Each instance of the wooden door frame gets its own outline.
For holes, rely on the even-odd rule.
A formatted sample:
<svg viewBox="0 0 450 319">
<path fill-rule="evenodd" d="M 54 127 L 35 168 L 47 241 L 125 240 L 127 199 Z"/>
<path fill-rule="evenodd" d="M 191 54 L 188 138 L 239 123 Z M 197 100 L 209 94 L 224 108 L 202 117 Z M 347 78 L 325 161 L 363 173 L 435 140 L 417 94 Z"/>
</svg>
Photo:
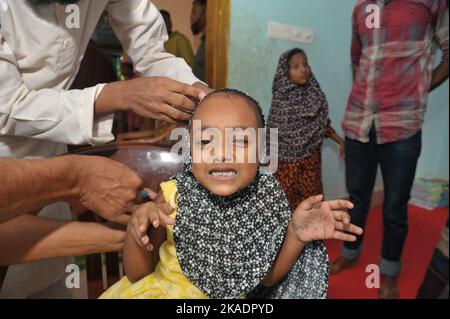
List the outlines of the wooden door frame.
<svg viewBox="0 0 450 319">
<path fill-rule="evenodd" d="M 206 48 L 205 62 L 206 66 L 205 73 L 206 82 L 213 88 L 223 88 L 227 87 L 228 79 L 228 57 L 230 30 L 230 14 L 231 0 L 209 0 L 207 6 Z"/>
</svg>

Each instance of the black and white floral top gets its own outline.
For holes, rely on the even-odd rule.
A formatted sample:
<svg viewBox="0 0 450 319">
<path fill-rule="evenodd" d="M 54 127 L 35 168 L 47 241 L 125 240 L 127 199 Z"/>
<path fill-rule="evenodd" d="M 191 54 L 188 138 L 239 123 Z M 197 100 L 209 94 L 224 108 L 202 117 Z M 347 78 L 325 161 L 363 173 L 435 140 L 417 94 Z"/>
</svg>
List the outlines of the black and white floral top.
<svg viewBox="0 0 450 319">
<path fill-rule="evenodd" d="M 292 270 L 278 286 L 264 289 L 260 284 L 266 276 L 275 260 L 283 242 L 291 216 L 291 212 L 285 194 L 274 177 L 268 173 L 260 173 L 250 186 L 230 197 L 220 197 L 211 193 L 197 181 L 191 171 L 186 170 L 176 176 L 178 195 L 178 212 L 174 229 L 174 238 L 177 256 L 184 274 L 202 291 L 211 298 L 238 298 L 244 296 L 256 298 L 326 298 L 328 283 L 328 258 L 324 243 L 316 242 L 307 245 Z"/>
</svg>

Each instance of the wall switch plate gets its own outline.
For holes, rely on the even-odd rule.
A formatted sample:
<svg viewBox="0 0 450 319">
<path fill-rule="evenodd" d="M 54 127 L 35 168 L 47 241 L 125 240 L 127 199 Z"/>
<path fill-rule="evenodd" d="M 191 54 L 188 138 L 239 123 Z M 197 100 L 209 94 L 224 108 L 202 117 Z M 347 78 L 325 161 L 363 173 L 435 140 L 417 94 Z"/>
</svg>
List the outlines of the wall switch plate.
<svg viewBox="0 0 450 319">
<path fill-rule="evenodd" d="M 268 37 L 270 38 L 279 39 L 297 42 L 304 43 L 310 43 L 308 44 L 314 43 L 314 32 L 312 29 L 301 27 L 297 27 L 283 24 L 274 22 L 268 22 Z"/>
</svg>

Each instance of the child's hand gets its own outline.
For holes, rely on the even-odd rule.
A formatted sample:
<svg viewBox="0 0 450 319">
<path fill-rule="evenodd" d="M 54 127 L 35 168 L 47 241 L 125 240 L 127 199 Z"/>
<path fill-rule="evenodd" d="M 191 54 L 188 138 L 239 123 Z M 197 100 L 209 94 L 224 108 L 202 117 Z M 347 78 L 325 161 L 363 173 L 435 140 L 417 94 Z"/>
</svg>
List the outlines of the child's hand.
<svg viewBox="0 0 450 319">
<path fill-rule="evenodd" d="M 298 240 L 304 243 L 316 240 L 336 239 L 346 241 L 356 241 L 356 235 L 361 235 L 364 231 L 360 228 L 350 223 L 350 217 L 348 213 L 342 210 L 353 208 L 353 204 L 345 200 L 337 200 L 322 202 L 324 196 L 320 195 L 319 196 L 311 197 L 301 203 L 294 213 L 291 222 Z"/>
<path fill-rule="evenodd" d="M 176 221 L 168 216 L 173 212 L 173 209 L 169 203 L 162 203 L 148 202 L 148 203 L 137 206 L 132 215 L 130 223 L 128 225 L 128 231 L 134 238 L 139 245 L 149 251 L 154 250 L 147 234 L 148 227 L 152 225 L 155 229 L 161 226 L 174 225 Z"/>
</svg>

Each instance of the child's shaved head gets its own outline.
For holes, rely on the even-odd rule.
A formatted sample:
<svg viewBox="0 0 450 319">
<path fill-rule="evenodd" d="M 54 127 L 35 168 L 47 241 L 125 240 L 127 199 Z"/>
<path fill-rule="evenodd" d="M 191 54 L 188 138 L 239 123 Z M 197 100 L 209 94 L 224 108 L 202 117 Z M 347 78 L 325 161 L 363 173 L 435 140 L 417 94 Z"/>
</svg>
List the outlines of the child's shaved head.
<svg viewBox="0 0 450 319">
<path fill-rule="evenodd" d="M 255 113 L 257 120 L 257 128 L 265 128 L 265 121 L 261 106 L 256 100 L 246 93 L 243 92 L 236 89 L 225 88 L 223 89 L 219 89 L 214 91 L 206 96 L 198 105 L 197 110 L 205 102 L 212 97 L 221 94 L 227 96 L 235 96 L 240 97 L 246 101 L 249 106 L 251 106 Z M 191 125 L 188 127 L 191 128 Z M 193 115 L 195 115 L 195 111 Z"/>
</svg>

